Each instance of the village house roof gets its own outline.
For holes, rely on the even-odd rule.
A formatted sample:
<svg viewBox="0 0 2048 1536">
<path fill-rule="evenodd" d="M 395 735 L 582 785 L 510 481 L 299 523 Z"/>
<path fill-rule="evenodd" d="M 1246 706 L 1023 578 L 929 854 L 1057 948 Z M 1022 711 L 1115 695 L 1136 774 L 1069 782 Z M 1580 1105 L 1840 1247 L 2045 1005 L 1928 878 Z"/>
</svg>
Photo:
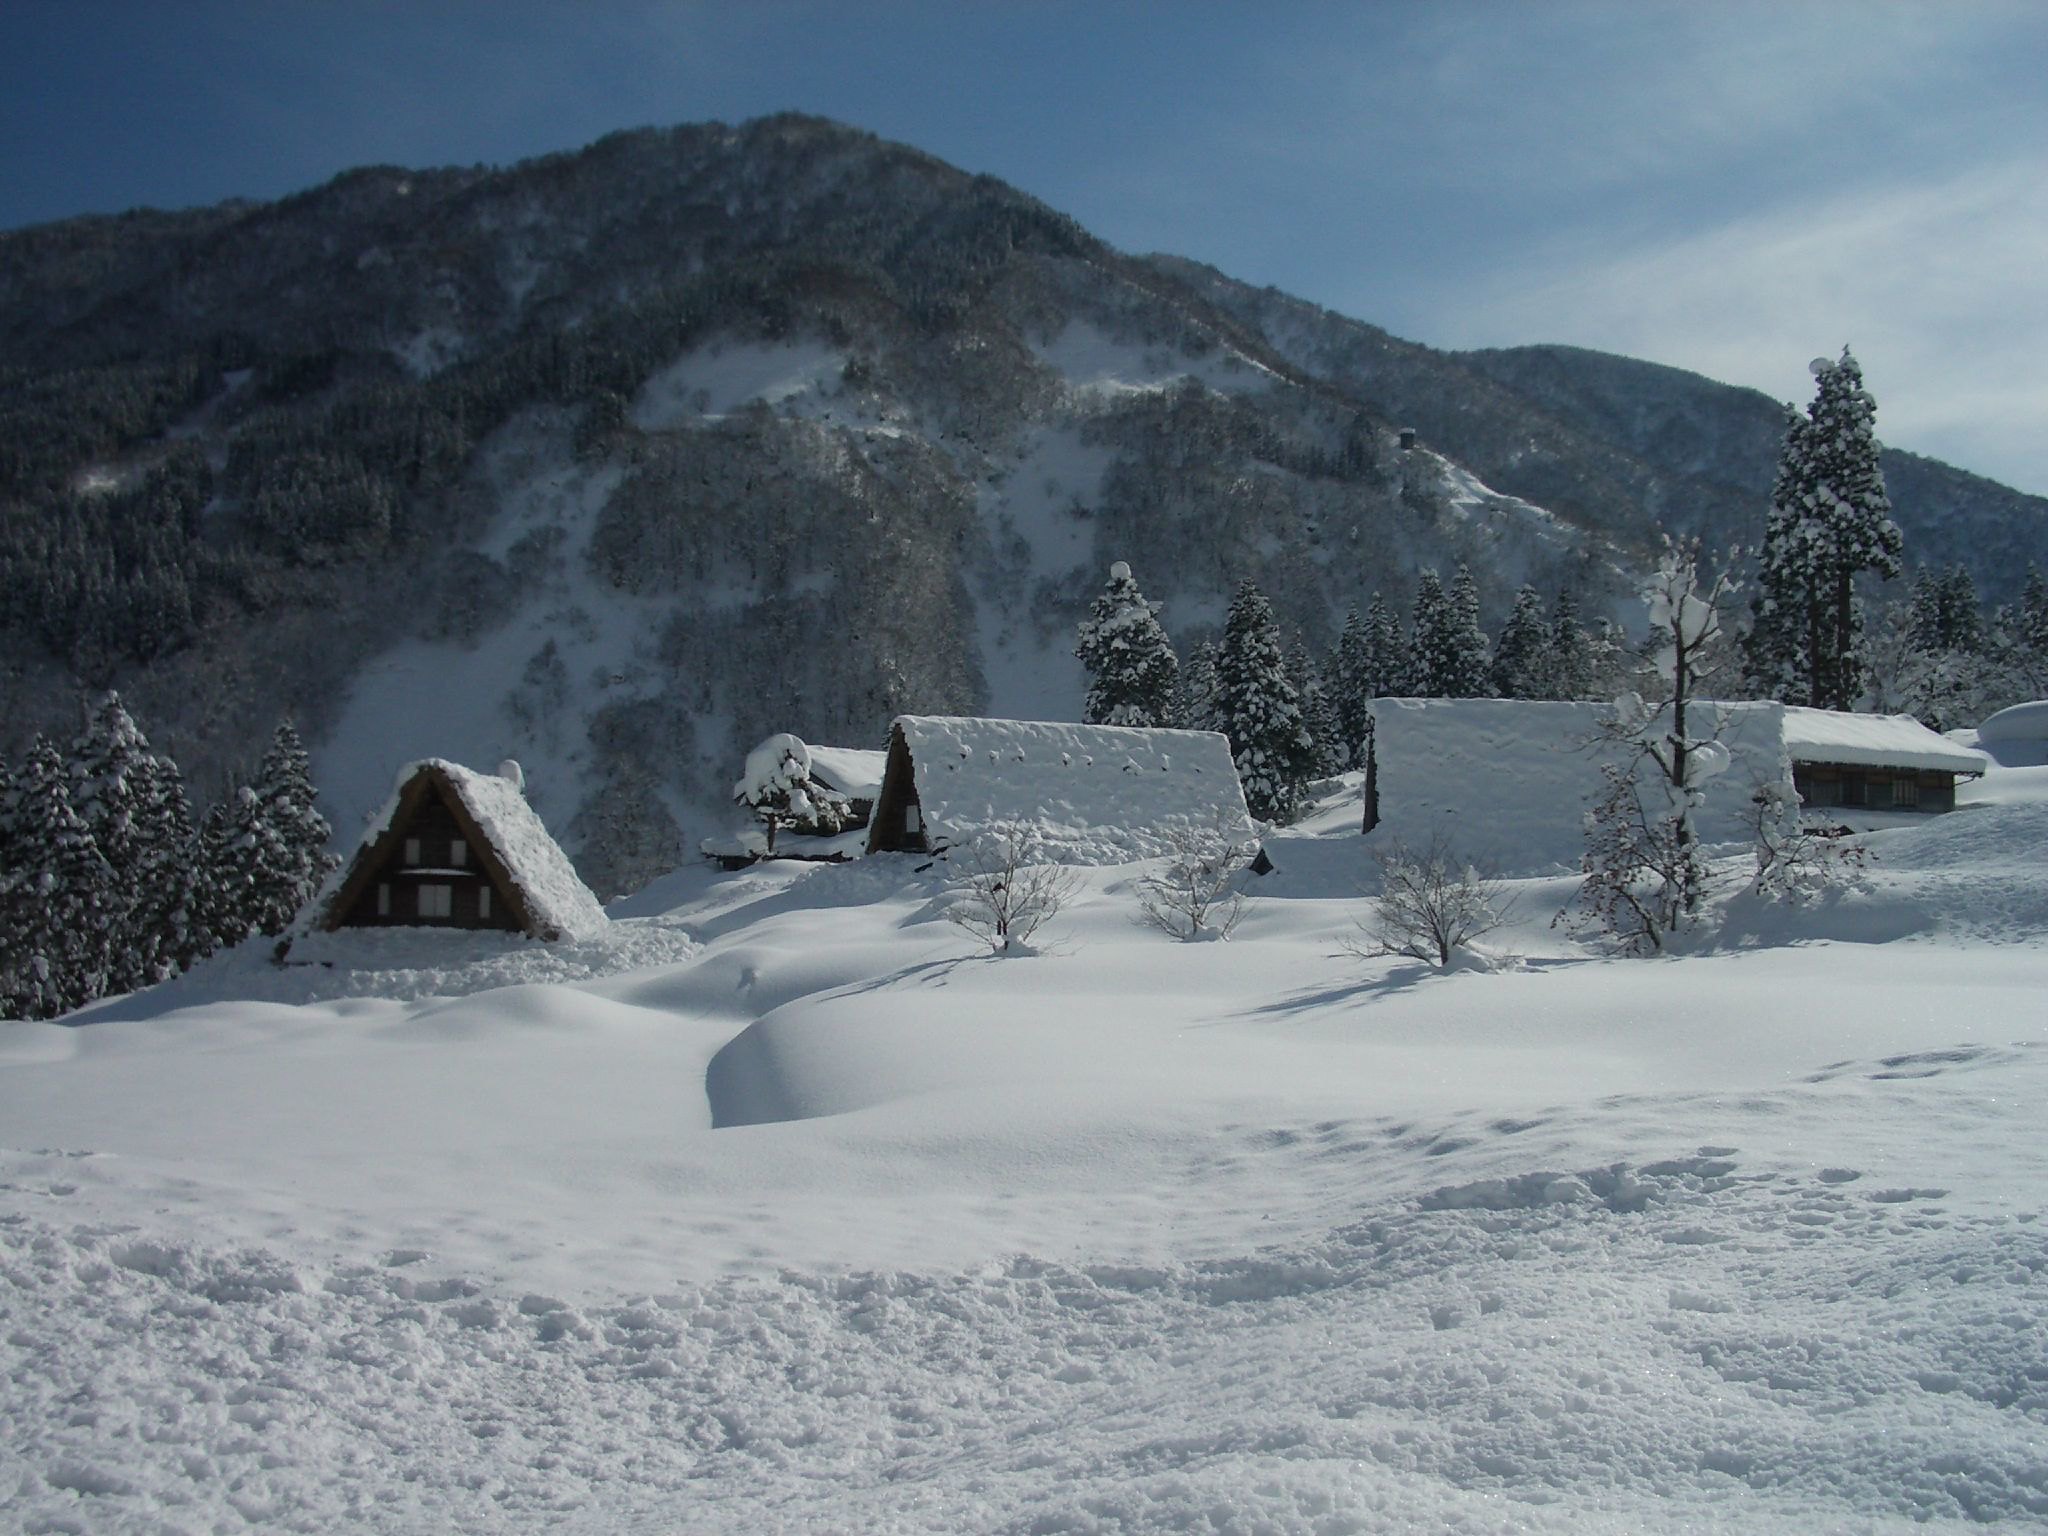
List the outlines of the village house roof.
<svg viewBox="0 0 2048 1536">
<path fill-rule="evenodd" d="M 1821 763 L 1982 774 L 1988 764 L 1983 754 L 1962 747 L 1931 730 L 1909 715 L 1866 715 L 1786 705 L 1784 735 L 1787 753 L 1793 763 Z"/>
<path fill-rule="evenodd" d="M 895 828 L 880 825 L 884 812 L 897 813 L 903 791 L 914 788 L 926 838 L 933 847 L 966 841 L 999 824 L 1026 825 L 1048 857 L 1071 863 L 1112 864 L 1165 855 L 1175 831 L 1220 828 L 1228 837 L 1256 837 L 1226 738 L 1219 733 L 961 717 L 901 716 L 893 723 L 886 782 L 878 799 L 872 850 L 881 849 Z"/>
<path fill-rule="evenodd" d="M 887 751 L 811 745 L 807 744 L 810 761 L 810 777 L 824 787 L 849 799 L 872 800 L 878 795 L 884 775 L 887 758 Z"/>
<path fill-rule="evenodd" d="M 314 926 L 329 930 L 339 925 L 365 887 L 389 863 L 406 828 L 428 796 L 438 791 L 477 854 L 481 867 L 527 936 L 546 940 L 590 938 L 604 931 L 610 919 L 524 796 L 521 785 L 511 776 L 478 772 L 444 759 L 425 759 L 401 769 L 394 793 L 370 824 L 357 851 L 316 904 Z"/>
</svg>

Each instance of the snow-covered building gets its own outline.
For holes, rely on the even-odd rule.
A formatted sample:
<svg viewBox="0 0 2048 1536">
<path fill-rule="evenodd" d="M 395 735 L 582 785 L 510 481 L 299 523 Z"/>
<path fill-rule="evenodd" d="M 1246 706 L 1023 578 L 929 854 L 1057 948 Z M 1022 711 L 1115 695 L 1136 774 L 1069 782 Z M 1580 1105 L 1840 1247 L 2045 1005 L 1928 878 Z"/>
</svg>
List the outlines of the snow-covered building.
<svg viewBox="0 0 2048 1536">
<path fill-rule="evenodd" d="M 2035 700 L 2012 705 L 1986 718 L 1975 731 L 1975 745 L 2003 767 L 2027 767 L 2048 765 L 2048 700 Z"/>
<path fill-rule="evenodd" d="M 1367 836 L 1420 849 L 1439 832 L 1458 855 L 1508 877 L 1576 870 L 1586 843 L 1584 816 L 1601 789 L 1600 767 L 1609 751 L 1600 736 L 1613 707 L 1601 703 L 1478 699 L 1382 698 L 1372 704 L 1375 723 L 1367 792 Z M 1695 700 L 1687 728 L 1695 737 L 1717 736 L 1730 754 L 1727 766 L 1707 782 L 1695 825 L 1705 843 L 1748 840 L 1753 799 L 1759 785 L 1787 777 L 1782 706 L 1772 703 L 1714 704 Z"/>
<path fill-rule="evenodd" d="M 1986 757 L 1934 732 L 1909 715 L 1867 715 L 1787 705 L 1784 710 L 1785 747 L 1803 806 L 1942 811 L 1954 809 L 1956 778 L 1981 776 L 1987 765 Z"/>
<path fill-rule="evenodd" d="M 734 786 L 734 800 L 764 816 L 760 823 L 702 841 L 702 854 L 731 871 L 766 858 L 830 861 L 858 858 L 865 852 L 869 819 L 884 776 L 885 751 L 810 745 L 787 733 L 770 736 L 749 755 L 743 776 Z M 772 812 L 775 824 L 772 836 L 765 813 Z"/>
<path fill-rule="evenodd" d="M 1115 864 L 1167 854 L 1176 831 L 1217 829 L 1236 840 L 1256 837 L 1227 740 L 1220 733 L 961 717 L 901 716 L 892 725 L 884 776 L 869 829 L 868 851 L 939 851 L 1000 827 L 1022 827 L 1046 858 L 1073 864 Z"/>
<path fill-rule="evenodd" d="M 407 926 L 510 931 L 545 941 L 589 939 L 607 928 L 607 915 L 525 798 L 517 764 L 506 763 L 497 774 L 481 773 L 442 759 L 427 759 L 403 769 L 393 795 L 369 827 L 359 847 L 315 905 L 310 926 L 319 929 Z"/>
</svg>

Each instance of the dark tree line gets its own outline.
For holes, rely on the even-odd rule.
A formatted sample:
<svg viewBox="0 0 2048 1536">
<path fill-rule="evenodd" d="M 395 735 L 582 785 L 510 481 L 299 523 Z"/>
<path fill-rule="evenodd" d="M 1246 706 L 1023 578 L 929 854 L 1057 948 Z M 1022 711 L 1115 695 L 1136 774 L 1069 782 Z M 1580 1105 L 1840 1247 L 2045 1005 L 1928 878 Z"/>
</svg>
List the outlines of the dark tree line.
<svg viewBox="0 0 2048 1536">
<path fill-rule="evenodd" d="M 50 1019 L 100 998 L 154 984 L 255 933 L 281 934 L 333 864 L 302 745 L 289 722 L 280 724 L 253 780 L 195 821 L 176 762 L 155 752 L 116 694 L 108 693 L 89 710 L 84 727 L 67 748 L 39 736 L 18 768 L 0 761 L 0 1018 Z"/>
</svg>

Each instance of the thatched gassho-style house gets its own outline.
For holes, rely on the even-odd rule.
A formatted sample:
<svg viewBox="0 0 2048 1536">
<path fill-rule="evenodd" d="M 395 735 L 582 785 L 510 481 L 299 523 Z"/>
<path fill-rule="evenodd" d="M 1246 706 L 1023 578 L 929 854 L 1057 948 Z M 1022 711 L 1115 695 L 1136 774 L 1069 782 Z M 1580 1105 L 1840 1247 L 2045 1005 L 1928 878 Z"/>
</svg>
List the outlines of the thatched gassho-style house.
<svg viewBox="0 0 2048 1536">
<path fill-rule="evenodd" d="M 311 927 L 327 931 L 360 927 L 426 927 L 515 932 L 546 941 L 594 937 L 608 926 L 606 914 L 527 802 L 514 763 L 495 774 L 482 774 L 445 760 L 428 759 L 405 768 L 393 795 L 336 881 L 317 905 Z"/>
<path fill-rule="evenodd" d="M 1175 830 L 1219 831 L 1236 840 L 1257 838 L 1226 738 L 1219 733 L 957 717 L 901 716 L 892 725 L 885 772 L 869 828 L 868 851 L 937 852 L 1001 826 L 1026 829 L 1047 858 L 1075 864 L 1112 864 L 1166 855 Z"/>
</svg>

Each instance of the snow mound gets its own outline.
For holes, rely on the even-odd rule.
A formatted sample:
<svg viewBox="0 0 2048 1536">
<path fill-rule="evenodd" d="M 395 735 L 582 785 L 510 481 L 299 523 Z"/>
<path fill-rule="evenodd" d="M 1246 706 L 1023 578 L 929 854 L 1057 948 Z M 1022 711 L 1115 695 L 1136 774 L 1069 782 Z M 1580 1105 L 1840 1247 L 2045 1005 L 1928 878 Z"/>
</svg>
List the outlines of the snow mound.
<svg viewBox="0 0 2048 1536">
<path fill-rule="evenodd" d="M 398 1001 L 461 997 L 512 986 L 571 984 L 689 960 L 699 947 L 683 928 L 656 918 L 608 923 L 600 933 L 548 944 L 504 932 L 409 928 L 358 928 L 309 933 L 294 939 L 288 964 L 276 964 L 268 939 L 245 944 L 148 993 L 79 1016 L 80 1022 L 125 1014 L 146 1004 L 149 1013 L 214 1001 L 262 1001 L 301 1005 L 358 997 Z"/>
</svg>

